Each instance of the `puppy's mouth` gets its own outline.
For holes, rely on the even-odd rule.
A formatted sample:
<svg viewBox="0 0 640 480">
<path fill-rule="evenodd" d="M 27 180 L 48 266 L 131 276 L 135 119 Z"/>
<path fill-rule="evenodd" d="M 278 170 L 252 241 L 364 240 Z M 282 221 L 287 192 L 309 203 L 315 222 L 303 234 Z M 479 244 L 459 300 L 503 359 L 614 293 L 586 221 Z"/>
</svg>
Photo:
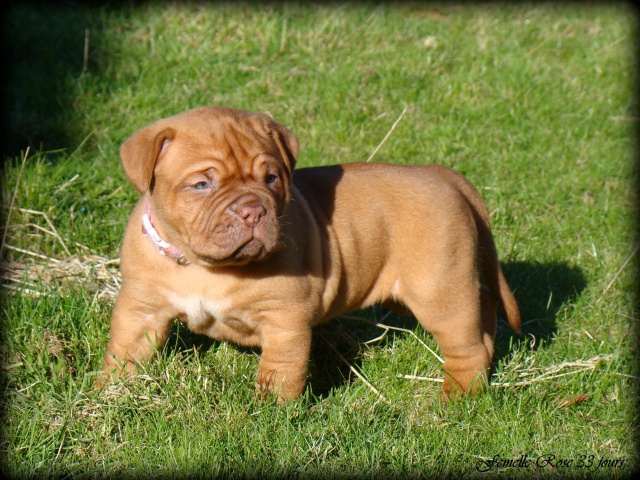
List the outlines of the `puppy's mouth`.
<svg viewBox="0 0 640 480">
<path fill-rule="evenodd" d="M 264 260 L 274 252 L 280 249 L 280 230 L 276 221 L 265 218 L 263 222 L 253 227 L 241 225 L 236 222 L 229 226 L 216 229 L 210 234 L 203 237 L 204 241 L 197 245 L 192 245 L 191 250 L 202 262 L 211 267 L 220 266 L 244 265 L 250 262 L 256 262 Z"/>
<path fill-rule="evenodd" d="M 231 253 L 220 256 L 194 252 L 200 260 L 209 266 L 219 266 L 244 265 L 251 262 L 264 260 L 272 253 L 273 249 L 268 249 L 262 241 L 256 238 L 252 238 L 238 247 Z"/>
</svg>

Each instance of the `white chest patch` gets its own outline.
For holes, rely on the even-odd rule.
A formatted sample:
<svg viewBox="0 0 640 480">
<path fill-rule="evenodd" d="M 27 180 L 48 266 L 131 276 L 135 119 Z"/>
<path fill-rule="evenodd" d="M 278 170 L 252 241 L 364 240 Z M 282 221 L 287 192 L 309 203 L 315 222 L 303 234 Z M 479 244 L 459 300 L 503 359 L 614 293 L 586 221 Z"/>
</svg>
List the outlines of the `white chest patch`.
<svg viewBox="0 0 640 480">
<path fill-rule="evenodd" d="M 191 325 L 195 327 L 201 326 L 214 320 L 223 321 L 228 314 L 231 304 L 230 300 L 219 300 L 215 301 L 196 295 L 184 297 L 173 295 L 171 301 L 175 308 L 186 317 L 186 321 Z"/>
</svg>

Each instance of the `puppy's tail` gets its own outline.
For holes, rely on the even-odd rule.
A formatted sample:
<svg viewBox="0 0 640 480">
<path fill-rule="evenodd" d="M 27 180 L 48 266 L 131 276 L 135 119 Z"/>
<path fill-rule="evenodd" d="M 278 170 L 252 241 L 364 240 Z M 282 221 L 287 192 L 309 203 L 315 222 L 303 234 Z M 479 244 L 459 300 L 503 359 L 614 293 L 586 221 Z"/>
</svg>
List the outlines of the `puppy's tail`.
<svg viewBox="0 0 640 480">
<path fill-rule="evenodd" d="M 496 263 L 497 271 L 497 285 L 489 285 L 494 295 L 498 296 L 506 315 L 508 321 L 512 329 L 519 334 L 521 333 L 521 317 L 518 305 L 512 292 L 507 283 L 499 263 Z M 485 280 L 490 283 L 489 279 Z"/>
<path fill-rule="evenodd" d="M 479 238 L 479 262 L 485 281 L 494 296 L 502 306 L 504 310 L 508 321 L 512 329 L 519 334 L 521 333 L 521 317 L 518 305 L 514 296 L 507 282 L 500 265 L 492 233 L 489 224 L 488 212 L 486 206 L 477 193 L 475 194 L 482 203 L 482 208 L 475 208 L 475 212 Z M 479 206 L 474 201 L 474 207 Z"/>
</svg>

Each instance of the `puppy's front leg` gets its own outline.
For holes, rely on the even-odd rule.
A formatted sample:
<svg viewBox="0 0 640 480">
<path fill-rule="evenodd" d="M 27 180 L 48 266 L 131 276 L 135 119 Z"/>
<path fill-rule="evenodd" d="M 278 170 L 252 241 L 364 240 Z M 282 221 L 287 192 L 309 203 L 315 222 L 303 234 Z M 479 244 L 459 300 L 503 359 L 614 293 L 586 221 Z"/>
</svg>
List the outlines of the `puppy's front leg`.
<svg viewBox="0 0 640 480">
<path fill-rule="evenodd" d="M 310 327 L 292 330 L 271 326 L 265 326 L 263 332 L 262 353 L 256 380 L 256 388 L 258 392 L 266 392 L 270 391 L 278 395 L 278 399 L 280 403 L 297 398 L 304 391 L 308 369 L 312 332 Z"/>
<path fill-rule="evenodd" d="M 164 345 L 173 321 L 173 313 L 161 308 L 142 302 L 140 292 L 134 295 L 123 285 L 115 304 L 110 327 L 110 337 L 104 358 L 104 372 L 110 376 L 114 374 L 135 373 L 137 364 L 144 363 L 150 359 L 156 351 Z"/>
</svg>

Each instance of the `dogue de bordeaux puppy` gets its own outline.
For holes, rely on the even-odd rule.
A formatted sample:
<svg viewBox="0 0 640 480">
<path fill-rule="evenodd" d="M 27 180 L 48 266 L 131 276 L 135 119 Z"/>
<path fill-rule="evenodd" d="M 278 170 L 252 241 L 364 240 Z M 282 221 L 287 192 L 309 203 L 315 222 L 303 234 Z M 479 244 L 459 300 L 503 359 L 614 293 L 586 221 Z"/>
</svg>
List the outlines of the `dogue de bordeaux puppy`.
<svg viewBox="0 0 640 480">
<path fill-rule="evenodd" d="M 224 341 L 262 348 L 255 385 L 260 392 L 275 392 L 280 402 L 297 398 L 305 388 L 313 327 L 339 314 L 379 303 L 410 311 L 437 342 L 444 359 L 443 396 L 480 390 L 485 384 L 494 349 L 497 304 L 501 303 L 512 329 L 520 331 L 520 311 L 500 267 L 490 227 L 488 211 L 480 195 L 464 177 L 445 166 L 356 163 L 294 170 L 299 148 L 295 135 L 265 114 L 227 108 L 203 107 L 162 119 L 133 134 L 122 146 L 120 152 L 126 175 L 142 195 L 129 220 L 121 251 L 122 286 L 114 308 L 105 359 L 106 376 L 135 372 L 136 365 L 146 361 L 164 344 L 174 318 L 186 323 L 191 330 Z"/>
</svg>

